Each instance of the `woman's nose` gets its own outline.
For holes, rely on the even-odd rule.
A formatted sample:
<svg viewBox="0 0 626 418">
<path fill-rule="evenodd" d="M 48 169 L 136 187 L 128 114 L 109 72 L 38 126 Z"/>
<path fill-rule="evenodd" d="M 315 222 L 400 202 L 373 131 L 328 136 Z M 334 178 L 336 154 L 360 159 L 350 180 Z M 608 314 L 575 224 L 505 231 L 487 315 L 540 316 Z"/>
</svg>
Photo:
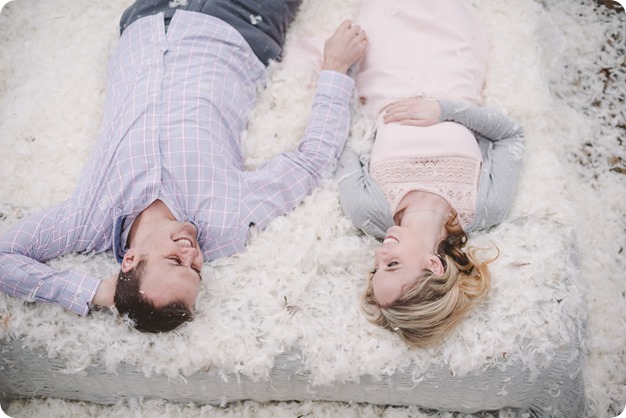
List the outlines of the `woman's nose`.
<svg viewBox="0 0 626 418">
<path fill-rule="evenodd" d="M 375 259 L 378 263 L 382 263 L 386 257 L 388 253 L 388 251 L 383 245 L 375 250 Z"/>
</svg>

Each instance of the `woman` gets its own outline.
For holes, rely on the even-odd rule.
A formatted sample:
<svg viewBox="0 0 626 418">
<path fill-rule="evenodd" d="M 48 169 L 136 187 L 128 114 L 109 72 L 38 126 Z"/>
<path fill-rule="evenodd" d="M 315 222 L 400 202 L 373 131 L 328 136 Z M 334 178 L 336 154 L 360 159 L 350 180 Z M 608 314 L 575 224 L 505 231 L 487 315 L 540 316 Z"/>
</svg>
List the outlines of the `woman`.
<svg viewBox="0 0 626 418">
<path fill-rule="evenodd" d="M 523 151 L 522 129 L 516 122 L 497 112 L 479 106 L 485 70 L 487 42 L 478 18 L 472 8 L 459 0 L 426 0 L 417 2 L 365 0 L 356 22 L 366 31 L 369 41 L 368 53 L 356 76 L 357 88 L 364 113 L 376 121 L 376 135 L 368 165 L 348 149 L 344 151 L 337 172 L 342 207 L 358 228 L 383 241 L 374 258 L 374 267 L 362 300 L 362 308 L 371 322 L 394 331 L 409 344 L 416 347 L 427 347 L 440 343 L 474 303 L 488 293 L 490 276 L 486 261 L 479 260 L 474 249 L 465 247 L 468 232 L 492 226 L 500 222 L 509 211 L 515 193 Z"/>
</svg>

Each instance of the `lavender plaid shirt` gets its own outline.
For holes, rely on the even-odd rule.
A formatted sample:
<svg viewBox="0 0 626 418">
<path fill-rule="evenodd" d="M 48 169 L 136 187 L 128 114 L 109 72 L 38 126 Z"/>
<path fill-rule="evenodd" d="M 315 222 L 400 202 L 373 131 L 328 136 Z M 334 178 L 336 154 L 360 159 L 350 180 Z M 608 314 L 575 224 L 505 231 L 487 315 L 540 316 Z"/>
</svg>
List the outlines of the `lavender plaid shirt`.
<svg viewBox="0 0 626 418">
<path fill-rule="evenodd" d="M 139 19 L 125 30 L 110 61 L 108 86 L 102 125 L 94 151 L 84 170 L 76 190 L 69 200 L 20 222 L 0 237 L 0 291 L 33 301 L 55 303 L 85 316 L 101 279 L 76 271 L 56 271 L 41 263 L 60 255 L 75 252 L 99 252 L 113 250 L 119 261 L 125 252 L 121 230 L 157 198 L 161 198 L 180 221 L 192 221 L 198 228 L 200 245 L 207 261 L 243 251 L 251 224 L 263 229 L 270 220 L 293 209 L 318 184 L 322 173 L 333 168 L 346 140 L 349 127 L 349 102 L 354 82 L 345 75 L 326 71 L 321 73 L 309 124 L 298 149 L 275 157 L 256 171 L 244 171 L 240 137 L 256 98 L 257 87 L 265 82 L 265 68 L 238 32 L 220 20 L 204 14 L 178 10 L 165 34 L 162 14 Z"/>
</svg>

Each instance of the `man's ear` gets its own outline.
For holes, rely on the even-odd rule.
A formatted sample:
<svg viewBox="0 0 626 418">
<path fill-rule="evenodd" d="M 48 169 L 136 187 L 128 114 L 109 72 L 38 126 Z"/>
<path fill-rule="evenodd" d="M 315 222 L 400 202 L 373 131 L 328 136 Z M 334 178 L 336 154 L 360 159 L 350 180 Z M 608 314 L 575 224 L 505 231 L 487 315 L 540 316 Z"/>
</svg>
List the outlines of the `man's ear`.
<svg viewBox="0 0 626 418">
<path fill-rule="evenodd" d="M 121 264 L 121 268 L 124 273 L 126 273 L 136 266 L 136 265 L 139 261 L 139 257 L 138 257 L 136 252 L 134 249 L 130 248 L 131 249 L 128 249 L 124 256 Z"/>
<path fill-rule="evenodd" d="M 445 270 L 443 264 L 441 260 L 438 256 L 434 255 L 431 255 L 429 259 L 430 264 L 430 268 L 433 273 L 437 275 L 443 275 Z"/>
</svg>

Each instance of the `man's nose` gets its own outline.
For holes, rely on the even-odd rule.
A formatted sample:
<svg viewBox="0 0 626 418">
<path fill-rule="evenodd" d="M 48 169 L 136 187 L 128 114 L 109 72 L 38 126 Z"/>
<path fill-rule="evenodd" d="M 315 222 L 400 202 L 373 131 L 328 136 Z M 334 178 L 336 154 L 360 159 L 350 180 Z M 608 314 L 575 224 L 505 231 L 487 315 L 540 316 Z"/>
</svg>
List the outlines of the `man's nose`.
<svg viewBox="0 0 626 418">
<path fill-rule="evenodd" d="M 196 248 L 192 247 L 185 247 L 180 249 L 181 254 L 181 258 L 184 264 L 190 267 L 192 263 L 195 258 L 198 254 L 198 250 Z"/>
</svg>

